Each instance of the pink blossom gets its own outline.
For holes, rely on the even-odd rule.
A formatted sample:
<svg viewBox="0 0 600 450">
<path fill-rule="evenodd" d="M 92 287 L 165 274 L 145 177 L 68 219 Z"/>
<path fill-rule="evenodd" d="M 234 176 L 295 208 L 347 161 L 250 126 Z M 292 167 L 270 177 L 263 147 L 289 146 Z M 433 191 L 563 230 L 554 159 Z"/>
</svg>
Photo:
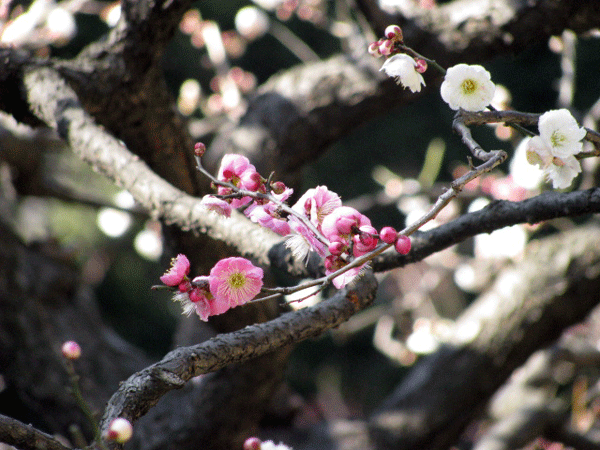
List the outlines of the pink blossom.
<svg viewBox="0 0 600 450">
<path fill-rule="evenodd" d="M 240 179 L 240 185 L 245 187 L 245 189 L 252 191 L 257 191 L 263 185 L 262 178 L 258 172 L 250 170 L 246 170 L 241 174 Z"/>
<path fill-rule="evenodd" d="M 181 254 L 171 260 L 171 267 L 160 279 L 165 285 L 174 287 L 180 285 L 184 280 L 190 270 L 190 264 L 188 259 L 185 255 Z"/>
<path fill-rule="evenodd" d="M 211 270 L 209 278 L 210 290 L 217 303 L 224 303 L 232 307 L 241 305 L 249 301 L 259 293 L 263 284 L 262 280 L 263 276 L 263 269 L 254 266 L 251 262 L 244 258 L 238 257 L 230 257 L 219 261 Z M 220 309 L 221 305 L 215 306 Z"/>
<path fill-rule="evenodd" d="M 271 202 L 264 205 L 258 205 L 254 204 L 249 206 L 244 212 L 244 213 L 250 220 L 283 236 L 288 235 L 291 231 L 290 227 L 287 221 L 281 218 L 277 212 L 277 205 Z"/>
<path fill-rule="evenodd" d="M 294 190 L 288 187 L 282 182 L 278 181 L 279 182 L 272 183 L 271 188 L 272 186 L 272 194 L 279 202 L 284 202 L 293 194 Z"/>
<path fill-rule="evenodd" d="M 237 186 L 238 186 L 240 179 L 245 171 L 249 170 L 253 172 L 257 172 L 255 168 L 249 161 L 247 157 L 235 154 L 226 154 L 222 159 L 217 179 L 224 182 L 229 182 Z"/>
<path fill-rule="evenodd" d="M 202 321 L 208 321 L 209 316 L 219 315 L 230 309 L 230 305 L 225 302 L 217 302 L 211 293 L 201 288 L 195 288 L 190 293 L 190 301 L 192 302 L 195 311 Z"/>
<path fill-rule="evenodd" d="M 210 195 L 207 195 L 202 198 L 200 204 L 210 211 L 213 211 L 219 214 L 229 218 L 231 216 L 232 208 L 231 204 L 224 200 Z"/>
<path fill-rule="evenodd" d="M 375 249 L 378 243 L 377 232 L 375 228 L 369 225 L 364 225 L 359 228 L 358 233 L 354 235 L 353 240 L 354 244 L 353 249 L 353 253 L 355 257 L 363 255 Z"/>
<path fill-rule="evenodd" d="M 313 232 L 303 223 L 296 217 L 290 215 L 288 222 L 291 228 L 295 233 L 291 234 L 286 241 L 286 247 L 290 248 L 294 257 L 300 260 L 307 259 L 311 250 L 316 251 L 321 257 L 325 257 L 327 254 L 327 247 L 321 242 L 317 238 Z"/>
<path fill-rule="evenodd" d="M 321 227 L 324 236 L 331 241 L 340 241 L 349 244 L 350 235 L 358 231 L 361 226 L 371 225 L 370 219 L 353 208 L 345 206 L 341 206 L 325 217 Z"/>
<path fill-rule="evenodd" d="M 325 186 L 319 186 L 308 190 L 294 205 L 292 209 L 306 216 L 317 229 L 320 229 L 323 219 L 337 208 L 341 207 L 342 203 L 340 197 L 335 193 L 331 191 Z"/>
<path fill-rule="evenodd" d="M 234 154 L 225 154 L 222 160 L 218 175 L 218 181 L 228 182 L 241 189 L 254 190 L 253 188 L 256 187 L 256 176 L 261 177 L 256 172 L 255 166 L 251 164 L 245 156 Z M 230 199 L 232 208 L 237 208 L 250 203 L 252 199 L 249 197 L 243 197 L 240 199 Z M 226 195 L 231 193 L 231 189 L 220 186 L 217 191 L 221 195 Z"/>
<path fill-rule="evenodd" d="M 339 256 L 343 254 L 347 249 L 347 248 L 343 243 L 338 241 L 334 241 L 329 244 L 328 249 L 331 254 L 335 256 Z"/>
<path fill-rule="evenodd" d="M 338 289 L 342 288 L 354 279 L 360 272 L 364 266 L 364 265 L 358 267 L 352 268 L 340 275 L 336 277 L 332 280 L 333 285 Z M 325 259 L 325 263 L 326 275 L 330 275 L 343 268 L 346 263 L 338 257 L 330 256 Z"/>
</svg>

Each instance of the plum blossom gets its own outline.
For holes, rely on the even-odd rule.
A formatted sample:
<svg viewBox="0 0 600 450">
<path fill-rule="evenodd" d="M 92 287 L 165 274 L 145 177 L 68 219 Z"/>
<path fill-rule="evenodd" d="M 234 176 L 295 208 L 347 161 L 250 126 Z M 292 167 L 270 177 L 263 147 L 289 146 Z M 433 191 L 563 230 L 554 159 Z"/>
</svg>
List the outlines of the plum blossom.
<svg viewBox="0 0 600 450">
<path fill-rule="evenodd" d="M 396 77 L 396 84 L 402 84 L 405 88 L 409 88 L 413 93 L 421 91 L 421 86 L 426 84 L 423 77 L 417 70 L 418 64 L 412 57 L 406 54 L 396 54 L 386 60 L 380 70 L 385 72 L 390 77 Z"/>
<path fill-rule="evenodd" d="M 165 285 L 173 287 L 178 286 L 182 283 L 188 274 L 190 270 L 190 263 L 188 259 L 185 255 L 181 254 L 171 260 L 171 267 L 160 279 Z"/>
<path fill-rule="evenodd" d="M 294 233 L 290 234 L 284 245 L 290 249 L 294 257 L 299 260 L 306 260 L 307 262 L 311 250 L 316 251 L 321 257 L 325 257 L 327 254 L 327 248 L 304 223 L 294 216 L 290 216 L 288 221 L 290 226 Z"/>
<path fill-rule="evenodd" d="M 245 156 L 234 154 L 226 154 L 222 159 L 217 179 L 220 181 L 230 183 L 240 189 L 256 190 L 256 169 Z M 244 197 L 240 199 L 231 199 L 231 206 L 235 208 L 246 205 L 251 202 L 251 197 Z M 220 185 L 217 190 L 218 194 L 223 195 L 232 194 L 231 189 Z"/>
<path fill-rule="evenodd" d="M 402 255 L 405 255 L 409 253 L 411 248 L 411 241 L 409 237 L 404 235 L 400 235 L 397 240 L 395 244 L 395 248 L 398 253 Z"/>
<path fill-rule="evenodd" d="M 586 131 L 584 127 L 579 127 L 577 122 L 568 110 L 563 108 L 563 109 L 549 111 L 541 115 L 538 122 L 538 126 L 540 137 L 546 146 L 550 149 L 553 156 L 561 158 L 571 156 L 582 152 L 582 140 L 586 135 Z"/>
<path fill-rule="evenodd" d="M 397 231 L 392 227 L 386 226 L 381 229 L 380 234 L 380 239 L 384 242 L 388 244 L 393 244 L 397 241 L 398 235 Z"/>
<path fill-rule="evenodd" d="M 364 225 L 359 228 L 358 233 L 353 236 L 353 255 L 356 257 L 363 255 L 375 249 L 378 243 L 377 234 L 377 230 L 373 227 L 369 225 Z"/>
<path fill-rule="evenodd" d="M 467 111 L 482 111 L 489 105 L 494 95 L 495 90 L 495 86 L 491 79 L 490 73 L 481 66 L 477 65 L 459 64 L 448 69 L 446 73 L 444 81 L 441 86 L 441 95 L 443 100 L 448 103 L 451 109 L 456 110 L 461 108 Z"/>
<path fill-rule="evenodd" d="M 315 188 L 308 189 L 292 207 L 295 211 L 306 216 L 317 229 L 320 229 L 323 219 L 337 208 L 341 207 L 342 203 L 340 197 L 335 193 L 331 191 L 325 186 L 318 186 Z"/>
<path fill-rule="evenodd" d="M 528 163 L 540 166 L 546 177 L 551 180 L 554 188 L 559 189 L 569 188 L 577 174 L 581 172 L 581 166 L 575 155 L 581 152 L 583 148 L 582 141 L 587 132 L 583 127 L 579 127 L 576 121 L 569 111 L 565 109 L 547 111 L 539 118 L 538 127 L 541 136 L 535 136 L 527 142 L 526 152 Z"/>
<path fill-rule="evenodd" d="M 325 217 L 322 224 L 322 231 L 325 237 L 331 241 L 339 241 L 350 245 L 351 235 L 357 232 L 359 228 L 366 225 L 371 226 L 370 219 L 353 208 L 345 206 L 343 206 L 336 209 L 330 214 Z"/>
<path fill-rule="evenodd" d="M 222 302 L 217 301 L 208 289 L 209 283 L 209 277 L 203 276 L 194 278 L 192 282 L 196 287 L 189 292 L 190 308 L 195 311 L 202 321 L 208 321 L 209 316 L 218 315 L 223 313 L 230 309 L 231 306 L 226 302 L 220 301 Z"/>
<path fill-rule="evenodd" d="M 217 303 L 225 303 L 233 307 L 241 305 L 249 301 L 259 293 L 263 284 L 263 270 L 253 265 L 249 260 L 239 257 L 231 257 L 220 260 L 211 270 L 209 278 L 210 291 Z"/>
<path fill-rule="evenodd" d="M 290 225 L 288 224 L 287 220 L 281 218 L 277 211 L 278 206 L 271 202 L 264 205 L 251 204 L 244 212 L 244 213 L 250 220 L 283 236 L 288 235 L 291 231 Z"/>
<path fill-rule="evenodd" d="M 348 270 L 342 274 L 336 277 L 332 281 L 333 285 L 338 289 L 342 288 L 352 281 L 361 271 L 366 265 L 360 265 L 362 266 L 355 267 Z M 341 258 L 334 256 L 328 256 L 325 260 L 325 269 L 326 275 L 331 275 L 342 268 L 347 264 Z"/>
<path fill-rule="evenodd" d="M 552 181 L 553 188 L 558 189 L 566 189 L 571 185 L 573 180 L 581 171 L 581 166 L 578 160 L 572 155 L 564 157 L 553 156 L 550 148 L 546 146 L 542 138 L 538 136 L 535 136 L 527 142 L 527 159 L 530 164 L 538 165 L 543 170 L 547 179 Z"/>
<path fill-rule="evenodd" d="M 231 204 L 224 200 L 210 195 L 205 195 L 201 200 L 200 204 L 208 210 L 215 212 L 226 217 L 231 217 L 232 208 Z"/>
</svg>

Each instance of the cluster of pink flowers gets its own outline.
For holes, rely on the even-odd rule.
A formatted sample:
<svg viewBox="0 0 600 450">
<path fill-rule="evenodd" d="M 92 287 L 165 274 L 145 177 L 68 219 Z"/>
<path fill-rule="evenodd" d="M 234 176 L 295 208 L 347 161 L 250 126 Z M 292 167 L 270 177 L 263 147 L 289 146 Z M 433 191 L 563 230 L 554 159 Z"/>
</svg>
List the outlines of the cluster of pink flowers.
<svg viewBox="0 0 600 450">
<path fill-rule="evenodd" d="M 211 269 L 209 276 L 198 276 L 191 280 L 187 277 L 190 270 L 190 263 L 186 255 L 180 254 L 172 260 L 171 267 L 160 279 L 165 285 L 177 289 L 173 299 L 182 303 L 184 313 L 189 314 L 194 310 L 203 321 L 207 321 L 209 316 L 222 314 L 231 308 L 242 305 L 253 299 L 262 289 L 263 270 L 255 266 L 245 258 L 233 257 L 222 259 Z"/>
<path fill-rule="evenodd" d="M 371 224 L 370 219 L 353 208 L 342 205 L 340 197 L 323 185 L 310 189 L 290 208 L 284 203 L 294 191 L 280 182 L 273 182 L 268 186 L 266 180 L 258 174 L 255 168 L 245 156 L 229 154 L 223 158 L 216 181 L 218 194 L 206 196 L 202 202 L 207 208 L 229 217 L 232 208 L 245 207 L 244 214 L 253 221 L 283 236 L 289 236 L 286 244 L 297 258 L 306 259 L 312 249 L 325 259 L 325 268 L 328 276 L 347 265 L 352 259 L 366 254 L 374 250 L 380 241 L 394 245 L 398 252 L 405 255 L 410 249 L 410 238 L 400 235 L 391 227 L 386 227 L 379 233 Z M 353 279 L 365 265 L 352 268 L 333 279 L 333 285 L 340 289 Z"/>
</svg>

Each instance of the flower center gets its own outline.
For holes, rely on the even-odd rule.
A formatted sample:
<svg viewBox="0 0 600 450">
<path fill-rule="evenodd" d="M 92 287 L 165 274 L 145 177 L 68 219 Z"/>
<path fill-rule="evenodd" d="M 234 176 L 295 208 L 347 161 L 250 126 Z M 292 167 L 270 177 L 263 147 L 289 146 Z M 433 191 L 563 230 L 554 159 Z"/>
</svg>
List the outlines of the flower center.
<svg viewBox="0 0 600 450">
<path fill-rule="evenodd" d="M 550 139 L 551 142 L 553 147 L 558 147 L 562 145 L 567 140 L 566 136 L 558 131 L 554 131 L 551 136 Z"/>
<path fill-rule="evenodd" d="M 246 278 L 244 274 L 240 272 L 236 272 L 236 273 L 231 274 L 228 279 L 228 283 L 232 289 L 239 289 L 243 287 L 246 283 Z"/>
<path fill-rule="evenodd" d="M 470 79 L 465 79 L 462 84 L 461 86 L 463 93 L 467 95 L 471 94 L 475 92 L 477 88 L 477 84 L 474 80 Z"/>
</svg>

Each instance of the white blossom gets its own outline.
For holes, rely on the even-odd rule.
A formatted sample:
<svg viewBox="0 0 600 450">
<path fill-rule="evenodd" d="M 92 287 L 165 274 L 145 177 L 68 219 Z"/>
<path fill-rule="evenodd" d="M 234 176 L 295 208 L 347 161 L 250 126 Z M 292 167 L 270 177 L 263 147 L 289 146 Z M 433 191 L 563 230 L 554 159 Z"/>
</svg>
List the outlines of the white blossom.
<svg viewBox="0 0 600 450">
<path fill-rule="evenodd" d="M 282 443 L 276 444 L 272 441 L 264 441 L 266 442 L 262 442 L 260 449 L 261 450 L 293 450 L 288 446 Z"/>
<path fill-rule="evenodd" d="M 389 77 L 395 77 L 398 84 L 402 84 L 405 88 L 409 88 L 413 92 L 420 92 L 421 86 L 426 84 L 422 76 L 416 69 L 417 64 L 413 58 L 406 54 L 397 54 L 387 59 L 384 63 L 380 70 L 385 72 Z"/>
<path fill-rule="evenodd" d="M 490 73 L 481 66 L 474 65 L 459 64 L 448 69 L 446 73 L 444 81 L 441 86 L 441 95 L 443 100 L 454 110 L 461 108 L 467 111 L 480 111 L 486 108 L 490 103 L 494 95 L 495 90 L 495 86 L 491 79 Z"/>
<path fill-rule="evenodd" d="M 582 140 L 586 134 L 586 130 L 579 126 L 575 119 L 567 109 L 560 109 L 546 112 L 539 118 L 538 127 L 541 138 L 546 146 L 550 149 L 552 156 L 561 158 L 579 154 L 582 150 Z"/>
<path fill-rule="evenodd" d="M 541 137 L 536 136 L 527 141 L 527 160 L 532 164 L 538 165 L 543 170 L 547 179 L 552 181 L 553 188 L 558 189 L 566 189 L 571 185 L 573 180 L 581 171 L 581 166 L 578 160 L 572 155 L 565 156 L 561 157 L 553 155 L 551 148 L 547 146 Z"/>
</svg>

